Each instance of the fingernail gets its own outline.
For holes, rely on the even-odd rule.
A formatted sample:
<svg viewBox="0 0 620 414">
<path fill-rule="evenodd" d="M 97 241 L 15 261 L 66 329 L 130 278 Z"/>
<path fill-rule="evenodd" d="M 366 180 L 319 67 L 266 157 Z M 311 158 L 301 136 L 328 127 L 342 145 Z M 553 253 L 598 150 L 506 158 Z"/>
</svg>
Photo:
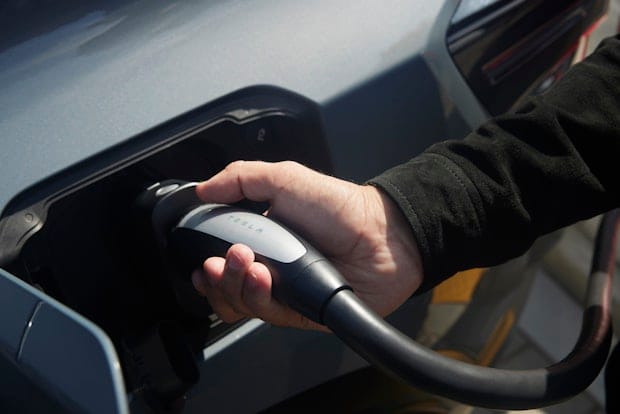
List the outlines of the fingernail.
<svg viewBox="0 0 620 414">
<path fill-rule="evenodd" d="M 199 291 L 200 291 L 204 290 L 205 284 L 204 277 L 203 279 L 203 274 L 200 270 L 196 270 L 192 273 L 191 277 L 192 283 L 195 289 Z"/>
<path fill-rule="evenodd" d="M 231 270 L 236 271 L 241 270 L 243 267 L 243 263 L 241 259 L 236 255 L 231 253 L 227 259 L 227 265 Z"/>
</svg>

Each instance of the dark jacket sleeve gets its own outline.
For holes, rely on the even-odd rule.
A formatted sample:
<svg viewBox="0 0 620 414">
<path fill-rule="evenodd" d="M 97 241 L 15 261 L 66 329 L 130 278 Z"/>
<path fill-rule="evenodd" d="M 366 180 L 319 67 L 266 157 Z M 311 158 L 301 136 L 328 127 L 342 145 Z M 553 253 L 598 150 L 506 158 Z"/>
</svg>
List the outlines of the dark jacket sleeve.
<svg viewBox="0 0 620 414">
<path fill-rule="evenodd" d="M 424 270 L 423 290 L 432 287 L 457 271 L 468 268 L 495 265 L 524 252 L 539 236 L 620 205 L 620 55 L 620 36 L 605 40 L 589 58 L 574 67 L 543 96 L 531 98 L 515 112 L 493 119 L 462 140 L 448 141 L 434 145 L 419 156 L 372 179 L 370 183 L 381 188 L 393 198 L 408 219 L 422 255 Z"/>
</svg>

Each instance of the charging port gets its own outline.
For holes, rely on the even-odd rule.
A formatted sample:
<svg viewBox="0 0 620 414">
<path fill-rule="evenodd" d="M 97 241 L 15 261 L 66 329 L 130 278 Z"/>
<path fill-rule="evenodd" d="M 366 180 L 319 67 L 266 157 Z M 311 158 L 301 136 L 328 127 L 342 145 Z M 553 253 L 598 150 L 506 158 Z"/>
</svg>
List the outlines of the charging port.
<svg viewBox="0 0 620 414">
<path fill-rule="evenodd" d="M 67 170 L 16 197 L 0 221 L 0 266 L 75 310 L 101 327 L 112 340 L 121 359 L 127 391 L 167 405 L 181 397 L 197 379 L 197 372 L 188 361 L 197 358 L 205 346 L 232 328 L 217 319 L 206 300 L 195 293 L 189 278 L 176 278 L 161 256 L 151 233 L 148 218 L 135 209 L 136 198 L 151 185 L 171 178 L 190 181 L 204 180 L 235 159 L 256 159 L 269 160 L 294 159 L 329 173 L 331 168 L 317 110 L 312 104 L 297 96 L 268 88 L 253 88 L 193 112 L 128 141 L 125 145 L 109 150 Z M 244 205 L 259 210 L 260 205 Z"/>
</svg>

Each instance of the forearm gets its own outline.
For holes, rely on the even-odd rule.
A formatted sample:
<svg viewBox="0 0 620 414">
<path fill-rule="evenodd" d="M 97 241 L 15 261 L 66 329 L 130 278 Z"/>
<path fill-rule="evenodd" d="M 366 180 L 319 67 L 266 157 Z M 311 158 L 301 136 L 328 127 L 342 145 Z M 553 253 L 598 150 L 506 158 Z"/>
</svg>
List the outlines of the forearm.
<svg viewBox="0 0 620 414">
<path fill-rule="evenodd" d="M 418 157 L 375 178 L 370 182 L 386 191 L 397 203 L 409 221 L 421 252 L 425 271 L 425 287 L 430 287 L 459 270 L 472 267 L 493 265 L 523 253 L 537 237 L 584 218 L 590 217 L 618 205 L 620 197 L 618 174 L 613 171 L 620 152 L 620 38 L 608 39 L 593 56 L 571 70 L 566 77 L 544 96 L 531 99 L 515 113 L 496 118 L 462 140 L 437 144 Z"/>
</svg>

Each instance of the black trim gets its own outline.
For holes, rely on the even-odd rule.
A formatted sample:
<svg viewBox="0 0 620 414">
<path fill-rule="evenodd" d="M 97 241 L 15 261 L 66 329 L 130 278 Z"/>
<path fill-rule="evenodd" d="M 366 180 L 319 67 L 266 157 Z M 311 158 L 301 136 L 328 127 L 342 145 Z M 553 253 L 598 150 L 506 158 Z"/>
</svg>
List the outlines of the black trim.
<svg viewBox="0 0 620 414">
<path fill-rule="evenodd" d="M 527 96 L 533 93 L 541 93 L 562 76 L 571 64 L 581 35 L 607 12 L 608 0 L 564 0 L 554 1 L 534 0 L 530 1 L 514 0 L 497 2 L 477 13 L 452 25 L 448 31 L 446 39 L 448 47 L 456 65 L 476 96 L 491 115 L 498 115 L 513 109 Z"/>
</svg>

